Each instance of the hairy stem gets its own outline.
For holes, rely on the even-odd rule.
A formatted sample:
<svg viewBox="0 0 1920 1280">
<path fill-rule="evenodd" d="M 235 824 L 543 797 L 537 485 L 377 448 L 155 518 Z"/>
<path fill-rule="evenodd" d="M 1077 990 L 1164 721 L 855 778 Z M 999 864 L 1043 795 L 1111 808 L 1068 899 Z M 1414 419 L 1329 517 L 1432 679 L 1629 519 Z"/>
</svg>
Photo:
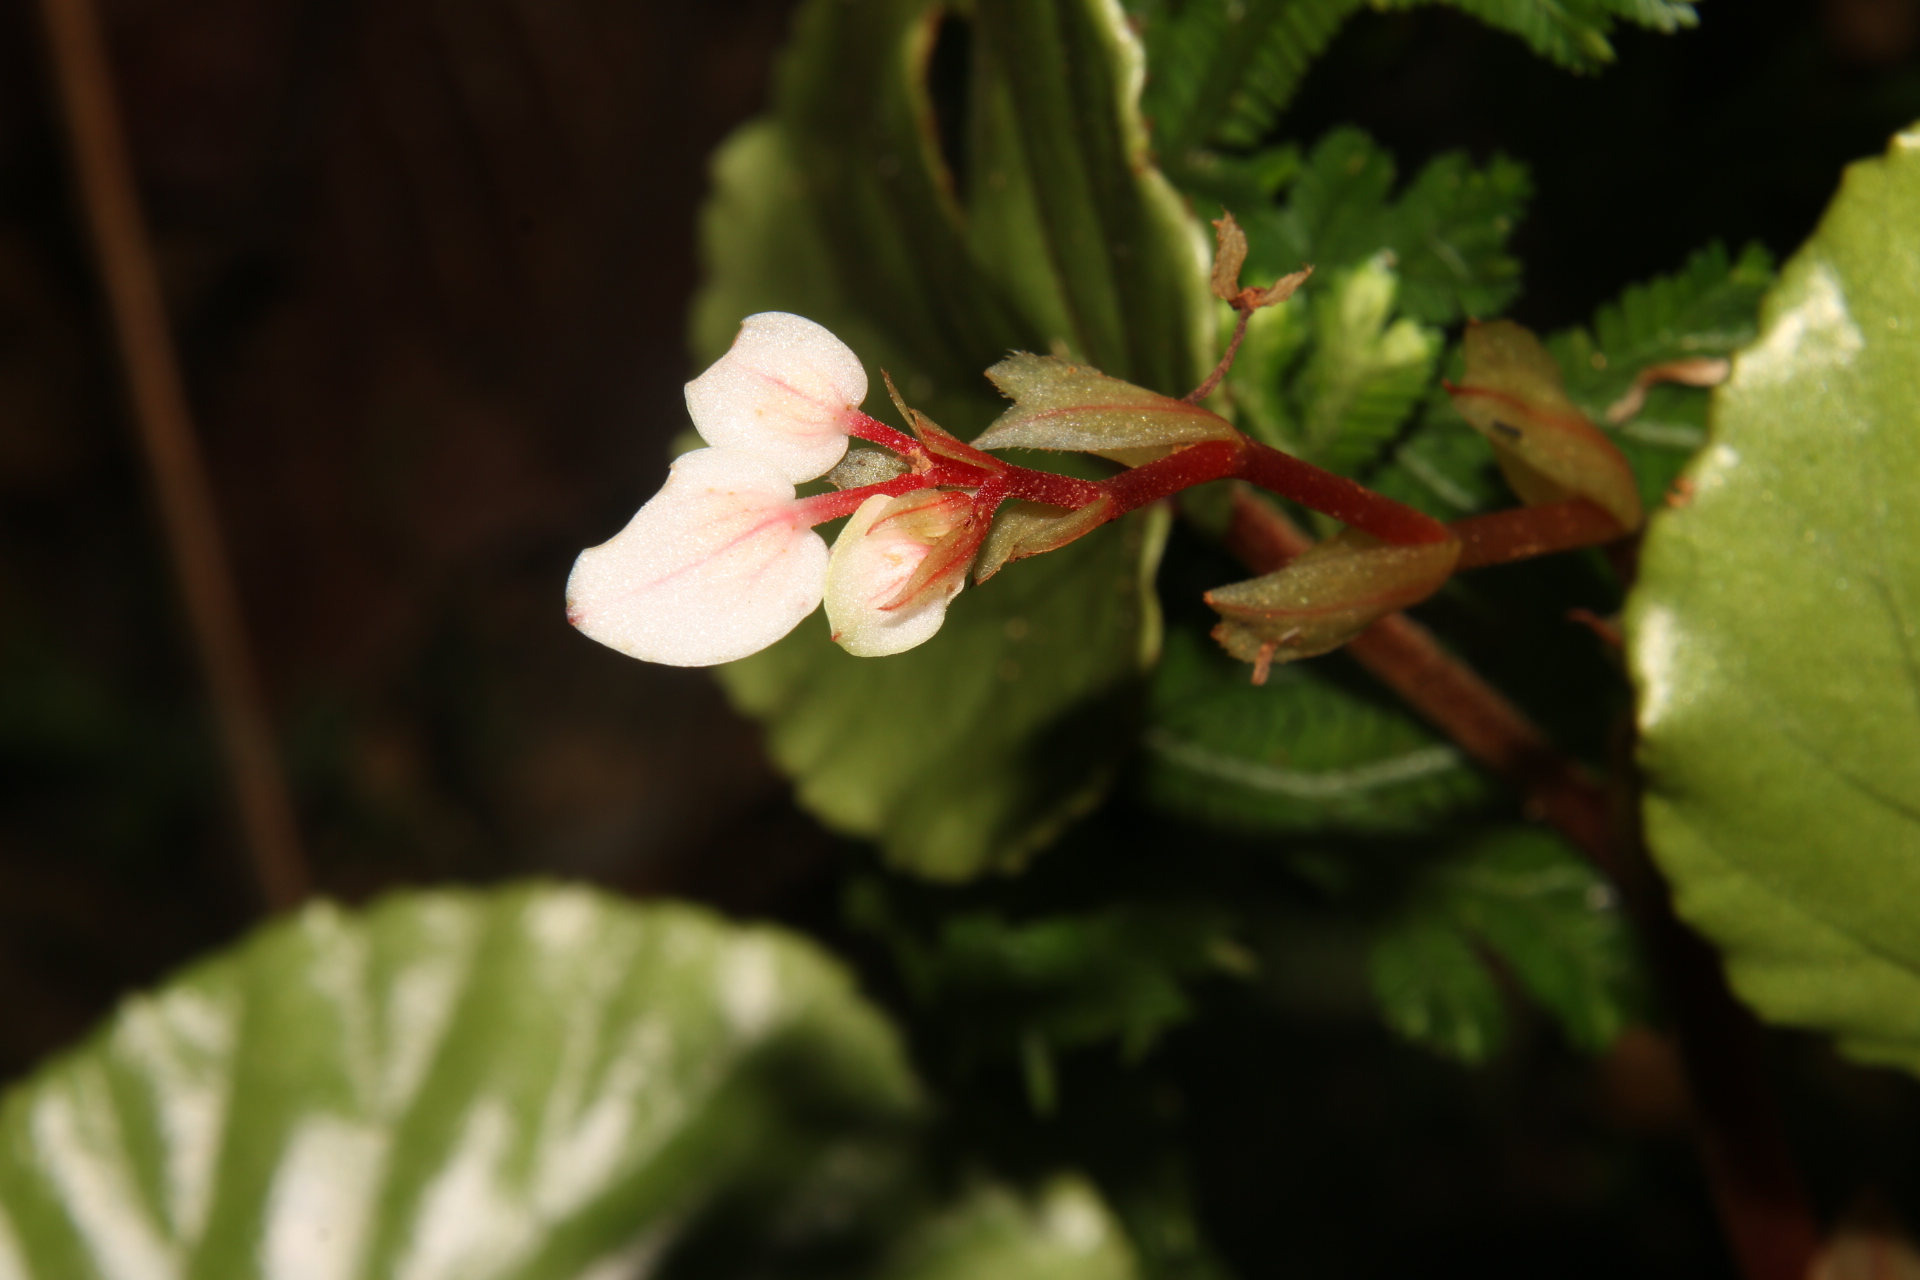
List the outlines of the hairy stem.
<svg viewBox="0 0 1920 1280">
<path fill-rule="evenodd" d="M 1101 486 L 1116 503 L 1115 516 L 1137 509 L 1203 482 L 1232 477 L 1243 479 L 1395 545 L 1444 542 L 1452 536 L 1447 526 L 1410 507 L 1376 493 L 1351 480 L 1241 436 L 1236 440 L 1207 440 L 1118 475 Z"/>
<path fill-rule="evenodd" d="M 797 500 L 796 506 L 807 525 L 817 525 L 852 514 L 868 499 L 877 496 L 895 496 L 931 487 L 937 482 L 925 474 L 908 473 L 883 482 L 832 492 L 824 493 Z"/>
<path fill-rule="evenodd" d="M 1625 536 L 1627 532 L 1612 515 L 1586 499 L 1575 499 L 1565 502 L 1503 510 L 1459 520 L 1449 526 L 1463 544 L 1457 569 L 1464 570 L 1609 543 Z"/>
<path fill-rule="evenodd" d="M 893 428 L 862 412 L 856 410 L 847 431 L 853 437 L 879 444 L 904 456 L 918 456 L 922 451 L 920 444 L 910 436 Z"/>
</svg>

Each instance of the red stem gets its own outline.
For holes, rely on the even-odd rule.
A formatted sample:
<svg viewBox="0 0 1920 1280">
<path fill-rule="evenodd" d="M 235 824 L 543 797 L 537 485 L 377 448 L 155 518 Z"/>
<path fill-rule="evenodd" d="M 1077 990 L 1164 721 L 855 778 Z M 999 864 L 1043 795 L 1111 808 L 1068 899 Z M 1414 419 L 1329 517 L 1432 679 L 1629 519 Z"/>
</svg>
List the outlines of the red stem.
<svg viewBox="0 0 1920 1280">
<path fill-rule="evenodd" d="M 799 499 L 795 505 L 809 525 L 817 525 L 852 514 L 869 498 L 882 495 L 894 496 L 930 487 L 936 482 L 926 473 L 908 473 L 883 482 Z"/>
<path fill-rule="evenodd" d="M 1014 465 L 954 438 L 913 414 L 924 438 L 918 441 L 856 410 L 848 430 L 851 435 L 885 446 L 913 460 L 922 483 L 977 489 L 992 475 L 1004 477 L 1006 496 L 1079 511 L 1106 496 L 1113 504 L 1110 520 L 1204 482 L 1230 477 L 1242 478 L 1392 544 L 1433 544 L 1455 536 L 1440 522 L 1350 480 L 1233 432 L 1232 438 L 1202 441 L 1098 483 Z M 808 500 L 830 514 L 813 517 L 816 522 L 846 514 L 859 506 Z M 1234 341 L 1216 374 L 1229 367 L 1249 314 L 1243 311 Z M 909 484 L 894 490 L 875 485 L 843 494 L 899 493 L 920 486 Z M 1186 399 L 1190 402 L 1204 395 L 1219 379 L 1214 377 Z"/>
<path fill-rule="evenodd" d="M 923 453 L 922 445 L 911 437 L 855 409 L 848 430 L 851 436 L 882 445 L 903 456 L 914 457 Z"/>
<path fill-rule="evenodd" d="M 1348 478 L 1329 472 L 1255 441 L 1249 441 L 1235 475 L 1392 544 L 1428 544 L 1446 541 L 1453 536 L 1444 524 L 1415 509 L 1382 496 Z"/>
<path fill-rule="evenodd" d="M 1101 498 L 1107 490 L 1101 484 L 1067 476 L 1007 464 L 1007 470 L 999 474 L 1006 481 L 1005 496 L 1078 510 Z"/>
<path fill-rule="evenodd" d="M 1240 441 L 1216 440 L 1199 443 L 1113 478 L 1103 486 L 1116 503 L 1115 516 L 1134 510 L 1203 482 L 1230 477 L 1242 478 L 1389 542 L 1399 544 L 1425 544 L 1445 541 L 1452 536 L 1446 526 L 1414 509 L 1372 492 L 1355 482 L 1243 437 Z"/>
<path fill-rule="evenodd" d="M 1468 569 L 1612 542 L 1628 533 L 1606 510 L 1583 498 L 1566 502 L 1508 509 L 1455 521 L 1449 526 L 1463 544 L 1457 569 Z"/>
</svg>

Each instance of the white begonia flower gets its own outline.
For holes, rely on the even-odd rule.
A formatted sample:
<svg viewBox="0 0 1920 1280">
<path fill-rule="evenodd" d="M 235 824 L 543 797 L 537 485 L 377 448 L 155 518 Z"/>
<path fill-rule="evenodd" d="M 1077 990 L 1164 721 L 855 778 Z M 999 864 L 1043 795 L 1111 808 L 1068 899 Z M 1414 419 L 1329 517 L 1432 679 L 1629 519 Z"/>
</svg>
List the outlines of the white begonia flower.
<svg viewBox="0 0 1920 1280">
<path fill-rule="evenodd" d="M 908 583 L 937 541 L 969 518 L 972 500 L 962 493 L 922 490 L 894 497 L 878 495 L 866 500 L 854 513 L 833 546 L 826 579 L 826 608 L 833 639 L 854 656 L 875 657 L 903 652 L 929 640 L 941 627 L 949 603 L 965 584 L 965 569 L 930 584 L 916 598 L 891 609 L 885 608 Z"/>
<path fill-rule="evenodd" d="M 756 453 L 733 448 L 707 448 L 684 454 L 674 462 L 666 484 L 612 540 L 580 553 L 567 583 L 568 620 L 589 637 L 640 660 L 678 666 L 706 666 L 745 657 L 781 639 L 821 603 L 829 550 L 796 505 L 794 485 L 780 468 Z"/>
<path fill-rule="evenodd" d="M 833 467 L 846 452 L 849 426 L 868 390 L 868 379 L 859 358 L 831 332 L 814 321 L 789 313 L 768 312 L 746 317 L 729 351 L 686 387 L 686 401 L 697 432 L 711 446 L 752 452 L 772 464 L 795 484 L 820 477 Z"/>
</svg>

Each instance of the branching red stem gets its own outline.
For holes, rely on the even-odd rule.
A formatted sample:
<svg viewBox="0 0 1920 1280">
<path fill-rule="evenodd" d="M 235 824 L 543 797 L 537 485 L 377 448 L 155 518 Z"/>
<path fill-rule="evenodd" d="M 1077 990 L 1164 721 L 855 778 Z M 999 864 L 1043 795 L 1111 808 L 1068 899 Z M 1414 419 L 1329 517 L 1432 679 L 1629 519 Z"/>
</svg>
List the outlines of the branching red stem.
<svg viewBox="0 0 1920 1280">
<path fill-rule="evenodd" d="M 922 452 L 920 444 L 910 436 L 891 427 L 864 413 L 856 411 L 849 428 L 849 435 L 882 445 L 907 458 Z"/>
<path fill-rule="evenodd" d="M 1398 612 L 1379 620 L 1348 645 L 1348 652 L 1472 758 L 1519 790 L 1527 815 L 1555 827 L 1618 885 L 1641 931 L 1668 1003 L 1697 1109 L 1701 1152 L 1724 1228 L 1745 1280 L 1806 1280 L 1819 1240 L 1817 1222 L 1785 1141 L 1764 1068 L 1762 1033 L 1753 1016 L 1731 995 L 1717 954 L 1674 915 L 1666 886 L 1646 856 L 1639 832 L 1639 804 L 1629 748 L 1619 752 L 1620 794 L 1610 797 L 1581 765 L 1558 751 L 1518 708 L 1440 645 L 1430 631 Z M 1227 543 L 1255 573 L 1272 573 L 1313 543 L 1283 515 L 1246 491 L 1236 491 Z M 1570 511 L 1570 523 L 1589 519 Z"/>
<path fill-rule="evenodd" d="M 1522 712 L 1472 670 L 1446 652 L 1426 628 L 1401 612 L 1380 619 L 1348 645 L 1348 652 L 1461 747 L 1466 754 L 1520 790 L 1530 817 L 1552 824 L 1612 875 L 1616 870 L 1606 798 L 1600 786 L 1577 763 L 1560 754 Z M 1244 490 L 1236 490 L 1227 545 L 1255 573 L 1271 573 L 1313 545 L 1313 540 L 1272 507 Z"/>
<path fill-rule="evenodd" d="M 816 525 L 851 515 L 868 499 L 877 496 L 894 496 L 930 487 L 935 483 L 928 474 L 908 473 L 883 482 L 799 499 L 795 505 L 808 525 Z"/>
</svg>

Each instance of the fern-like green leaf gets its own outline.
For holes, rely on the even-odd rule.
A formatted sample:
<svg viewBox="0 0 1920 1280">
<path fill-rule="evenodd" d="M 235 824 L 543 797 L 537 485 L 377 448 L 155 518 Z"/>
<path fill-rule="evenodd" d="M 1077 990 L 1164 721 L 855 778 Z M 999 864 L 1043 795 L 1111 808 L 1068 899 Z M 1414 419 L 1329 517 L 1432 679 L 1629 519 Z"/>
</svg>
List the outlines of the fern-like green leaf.
<svg viewBox="0 0 1920 1280">
<path fill-rule="evenodd" d="M 1552 336 L 1547 343 L 1561 365 L 1570 397 L 1597 419 L 1629 389 L 1641 369 L 1660 363 L 1694 356 L 1728 356 L 1754 339 L 1759 299 L 1775 275 L 1771 256 L 1761 245 L 1751 244 L 1734 260 L 1718 242 L 1696 252 L 1678 272 L 1628 287 L 1617 301 L 1599 307 L 1590 330 L 1581 326 Z"/>
<path fill-rule="evenodd" d="M 1487 783 L 1457 752 L 1404 712 L 1345 689 L 1314 663 L 1277 667 L 1263 687 L 1249 684 L 1245 665 L 1230 661 L 1200 634 L 1176 630 L 1168 635 L 1166 654 L 1155 676 L 1144 765 L 1146 794 L 1162 807 L 1223 827 L 1262 832 L 1344 831 L 1374 833 L 1417 830 L 1446 815 L 1477 804 L 1487 795 Z"/>
<path fill-rule="evenodd" d="M 1571 1043 L 1592 1053 L 1605 1049 L 1625 1025 L 1640 1001 L 1641 982 L 1628 931 L 1614 896 L 1597 872 L 1552 836 L 1533 828 L 1508 828 L 1484 834 L 1439 863 L 1375 936 L 1371 964 L 1376 997 L 1389 1024 L 1411 1039 L 1468 1062 L 1482 1060 L 1498 1050 L 1505 1037 L 1505 1008 L 1487 960 L 1494 960 L 1522 991 L 1553 1017 Z"/>
<path fill-rule="evenodd" d="M 1531 196 L 1531 182 L 1523 165 L 1499 155 L 1477 170 L 1463 154 L 1451 153 L 1432 160 L 1396 197 L 1393 158 L 1359 129 L 1341 128 L 1327 134 L 1300 165 L 1281 205 L 1234 211 L 1247 229 L 1250 244 L 1248 275 L 1278 276 L 1311 261 L 1324 273 L 1356 266 L 1385 251 L 1401 279 L 1401 311 L 1425 324 L 1447 324 L 1469 315 L 1484 319 L 1497 315 L 1519 289 L 1519 264 L 1506 251 L 1506 242 Z"/>
<path fill-rule="evenodd" d="M 1508 31 L 1525 41 L 1537 54 L 1571 71 L 1586 72 L 1595 70 L 1615 59 L 1609 35 L 1619 21 L 1668 34 L 1697 25 L 1695 4 L 1682 0 L 1385 0 L 1381 7 L 1404 10 L 1444 2 L 1498 29 Z"/>
<path fill-rule="evenodd" d="M 1149 76 L 1143 98 L 1143 111 L 1153 125 L 1163 164 L 1176 171 L 1194 154 L 1217 142 L 1244 147 L 1260 141 L 1293 93 L 1308 66 L 1364 0 L 1247 0 L 1241 4 L 1210 0 L 1148 0 L 1133 7 L 1147 44 Z"/>
<path fill-rule="evenodd" d="M 1678 272 L 1627 288 L 1617 300 L 1598 309 L 1592 328 L 1574 328 L 1552 336 L 1547 343 L 1561 366 L 1570 397 L 1598 423 L 1607 426 L 1635 468 L 1644 503 L 1659 502 L 1687 460 L 1705 440 L 1708 394 L 1703 388 L 1667 384 L 1648 388 L 1644 405 L 1616 425 L 1608 422 L 1607 412 L 1627 394 L 1643 370 L 1668 362 L 1699 357 L 1727 357 L 1754 339 L 1759 298 L 1774 276 L 1772 257 L 1760 244 L 1750 245 L 1735 259 L 1717 242 L 1694 254 Z"/>
<path fill-rule="evenodd" d="M 1511 504 L 1513 499 L 1498 473 L 1489 443 L 1460 417 L 1441 387 L 1431 387 L 1416 425 L 1372 471 L 1363 474 L 1364 481 L 1378 492 L 1445 521 Z M 1460 362 L 1457 350 L 1448 355 L 1452 378 L 1459 378 Z"/>
<path fill-rule="evenodd" d="M 1263 207 L 1248 215 L 1250 275 L 1275 276 L 1308 260 L 1320 267 L 1306 289 L 1286 306 L 1255 314 L 1229 384 L 1242 426 L 1271 444 L 1345 474 L 1365 474 L 1429 389 L 1441 340 L 1432 327 L 1467 314 L 1494 315 L 1518 287 L 1518 266 L 1504 248 L 1530 189 L 1522 166 L 1500 159 L 1477 171 L 1459 154 L 1435 159 L 1396 199 L 1392 159 L 1357 129 L 1331 132 L 1297 168 L 1283 205 Z M 1440 490 L 1457 498 L 1467 489 L 1441 481 Z"/>
<path fill-rule="evenodd" d="M 1507 252 L 1506 243 L 1533 193 L 1526 166 L 1497 153 L 1484 168 L 1475 169 L 1464 153 L 1449 153 L 1430 161 L 1394 204 L 1392 245 L 1401 279 L 1400 308 L 1405 315 L 1427 324 L 1448 324 L 1464 317 L 1491 318 L 1500 314 L 1520 289 L 1520 264 Z"/>
<path fill-rule="evenodd" d="M 1335 274 L 1308 302 L 1309 320 L 1291 323 L 1299 307 L 1273 312 L 1248 357 L 1237 364 L 1232 386 L 1245 426 L 1270 444 L 1332 470 L 1351 475 L 1369 463 L 1395 435 L 1428 386 L 1442 341 L 1439 332 L 1393 315 L 1398 282 L 1384 252 L 1350 270 Z M 1275 348 L 1274 331 L 1283 345 L 1288 330 L 1298 330 L 1311 337 L 1310 353 L 1282 391 L 1284 346 Z"/>
<path fill-rule="evenodd" d="M 1251 147 L 1265 139 L 1311 63 L 1364 0 L 1137 0 L 1129 7 L 1145 34 L 1150 69 L 1143 109 L 1154 125 L 1163 162 L 1175 175 L 1211 146 Z M 1591 71 L 1614 59 L 1609 33 L 1621 22 L 1669 33 L 1696 24 L 1695 6 L 1685 0 L 1371 0 L 1375 8 L 1404 10 L 1443 2 L 1522 39 L 1540 55 L 1573 71 Z"/>
</svg>

